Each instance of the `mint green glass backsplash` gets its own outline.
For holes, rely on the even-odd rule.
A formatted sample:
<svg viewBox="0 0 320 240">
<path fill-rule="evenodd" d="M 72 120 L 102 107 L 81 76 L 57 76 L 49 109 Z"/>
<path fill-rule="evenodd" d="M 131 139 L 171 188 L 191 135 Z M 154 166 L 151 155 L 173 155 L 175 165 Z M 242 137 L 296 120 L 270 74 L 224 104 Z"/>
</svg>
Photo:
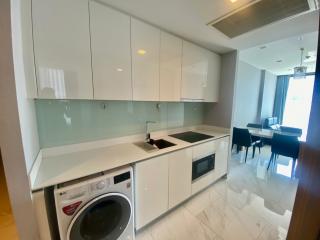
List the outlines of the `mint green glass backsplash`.
<svg viewBox="0 0 320 240">
<path fill-rule="evenodd" d="M 35 100 L 37 116 L 40 144 L 42 148 L 97 140 L 101 139 L 118 137 L 142 133 L 145 133 L 145 122 L 148 120 L 157 122 L 154 124 L 150 124 L 150 131 L 162 130 L 167 129 L 202 124 L 203 120 L 203 104 L 201 103 L 147 102 L 115 101 L 70 100 L 39 100 Z"/>
</svg>

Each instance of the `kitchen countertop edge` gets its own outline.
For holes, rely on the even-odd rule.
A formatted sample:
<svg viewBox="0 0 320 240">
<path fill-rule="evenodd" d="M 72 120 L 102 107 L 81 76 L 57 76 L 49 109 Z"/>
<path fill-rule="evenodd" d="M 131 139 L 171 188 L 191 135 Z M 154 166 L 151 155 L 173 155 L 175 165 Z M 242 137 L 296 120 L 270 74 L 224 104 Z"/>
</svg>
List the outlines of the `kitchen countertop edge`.
<svg viewBox="0 0 320 240">
<path fill-rule="evenodd" d="M 213 136 L 213 138 L 193 143 L 189 143 L 166 135 L 162 136 L 157 136 L 156 139 L 162 138 L 177 145 L 163 149 L 152 152 L 147 152 L 141 149 L 132 142 L 123 143 L 99 148 L 86 150 L 77 152 L 73 152 L 54 156 L 45 157 L 41 156 L 40 162 L 37 167 L 37 171 L 33 182 L 31 182 L 31 190 L 36 191 L 65 182 L 92 175 L 99 172 L 110 171 L 110 170 L 122 167 L 127 166 L 159 156 L 207 142 L 225 137 L 230 136 L 229 132 L 225 130 L 223 132 L 220 128 L 211 127 L 211 129 L 193 129 L 193 131 Z M 63 162 L 63 166 L 59 165 Z"/>
</svg>

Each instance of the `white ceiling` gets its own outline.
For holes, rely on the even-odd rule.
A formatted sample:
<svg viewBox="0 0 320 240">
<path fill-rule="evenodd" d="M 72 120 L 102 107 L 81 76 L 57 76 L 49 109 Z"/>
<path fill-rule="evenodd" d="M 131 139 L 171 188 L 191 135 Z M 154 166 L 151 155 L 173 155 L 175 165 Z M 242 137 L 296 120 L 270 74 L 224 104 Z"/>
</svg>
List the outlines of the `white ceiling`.
<svg viewBox="0 0 320 240">
<path fill-rule="evenodd" d="M 240 59 L 256 67 L 261 69 L 265 69 L 277 75 L 292 74 L 293 72 L 293 68 L 300 65 L 300 57 L 301 53 L 300 48 L 303 47 L 304 49 L 304 58 L 303 65 L 308 66 L 308 72 L 315 72 L 316 58 L 317 46 L 318 32 L 313 32 L 306 34 L 297 36 L 273 42 L 264 45 L 266 48 L 261 49 L 262 45 L 255 47 L 241 51 L 240 52 Z M 307 55 L 311 57 L 307 61 L 306 57 Z M 282 62 L 276 62 L 280 60 Z"/>
<path fill-rule="evenodd" d="M 227 52 L 233 49 L 244 49 L 277 40 L 305 33 L 316 31 L 318 28 L 318 21 L 319 11 L 309 12 L 300 16 L 275 23 L 256 30 L 232 39 L 230 39 L 215 29 L 206 25 L 211 21 L 251 1 L 252 0 L 239 0 L 232 4 L 230 0 L 99 0 L 113 7 L 152 24 L 212 50 L 219 53 Z"/>
</svg>

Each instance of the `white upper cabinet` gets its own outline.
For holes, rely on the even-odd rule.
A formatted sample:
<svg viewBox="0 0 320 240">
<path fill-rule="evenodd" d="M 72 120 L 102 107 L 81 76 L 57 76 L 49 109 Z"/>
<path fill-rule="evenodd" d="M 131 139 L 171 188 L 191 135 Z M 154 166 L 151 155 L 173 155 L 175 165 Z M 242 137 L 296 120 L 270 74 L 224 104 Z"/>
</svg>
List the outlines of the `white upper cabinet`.
<svg viewBox="0 0 320 240">
<path fill-rule="evenodd" d="M 38 98 L 53 99 L 90 99 L 113 100 L 160 101 L 188 101 L 217 102 L 219 95 L 220 67 L 220 56 L 203 48 L 174 36 L 159 29 L 106 6 L 101 1 L 87 0 L 32 0 L 32 7 L 33 37 Z"/>
<path fill-rule="evenodd" d="M 204 90 L 204 101 L 207 102 L 218 102 L 219 94 L 220 81 L 221 63 L 221 58 L 219 55 L 212 52 L 208 50 L 205 51 L 207 51 L 208 67 L 207 78 L 207 82 L 206 86 Z"/>
<path fill-rule="evenodd" d="M 186 41 L 183 41 L 183 49 L 182 66 L 181 99 L 184 101 L 204 101 L 204 90 L 207 84 L 208 60 L 206 50 Z"/>
<path fill-rule="evenodd" d="M 90 1 L 90 21 L 91 29 L 92 63 L 93 76 L 94 94 L 94 99 L 123 100 L 132 100 L 131 64 L 130 33 L 130 18 L 129 16 L 114 10 L 98 2 Z"/>
<path fill-rule="evenodd" d="M 221 60 L 220 56 L 210 51 L 195 45 L 186 41 L 183 41 L 182 73 L 181 92 L 181 101 L 195 101 L 214 102 L 218 102 L 219 92 L 220 72 Z"/>
<path fill-rule="evenodd" d="M 180 101 L 181 95 L 181 75 L 182 53 L 182 39 L 176 37 L 172 35 L 162 31 L 160 41 L 160 101 Z"/>
<path fill-rule="evenodd" d="M 32 0 L 32 6 L 33 24 L 35 57 L 38 92 L 38 98 L 61 99 L 93 99 L 93 94 L 90 43 L 89 23 L 88 0 Z"/>
<path fill-rule="evenodd" d="M 152 26 L 135 19 L 131 17 L 131 35 L 132 57 L 132 71 L 133 93 L 133 100 L 148 101 L 159 101 L 159 60 L 160 38 L 160 30 Z"/>
</svg>

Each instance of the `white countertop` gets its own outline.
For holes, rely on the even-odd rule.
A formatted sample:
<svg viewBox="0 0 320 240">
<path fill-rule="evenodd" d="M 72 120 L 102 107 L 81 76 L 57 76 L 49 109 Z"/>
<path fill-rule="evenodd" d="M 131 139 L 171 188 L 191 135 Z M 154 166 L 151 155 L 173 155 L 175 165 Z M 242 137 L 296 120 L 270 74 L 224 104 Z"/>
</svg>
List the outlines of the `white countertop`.
<svg viewBox="0 0 320 240">
<path fill-rule="evenodd" d="M 162 136 L 156 136 L 155 139 L 161 138 L 176 144 L 175 146 L 151 152 L 147 152 L 137 146 L 132 142 L 117 144 L 109 146 L 87 150 L 78 151 L 74 152 L 61 154 L 56 156 L 46 156 L 41 159 L 35 175 L 35 179 L 31 187 L 33 191 L 86 176 L 100 172 L 109 170 L 123 166 L 128 165 L 157 156 L 212 140 L 227 136 L 230 134 L 225 131 L 221 131 L 216 129 L 206 129 L 191 130 L 213 136 L 213 138 L 193 143 L 189 143 L 166 135 Z"/>
</svg>

